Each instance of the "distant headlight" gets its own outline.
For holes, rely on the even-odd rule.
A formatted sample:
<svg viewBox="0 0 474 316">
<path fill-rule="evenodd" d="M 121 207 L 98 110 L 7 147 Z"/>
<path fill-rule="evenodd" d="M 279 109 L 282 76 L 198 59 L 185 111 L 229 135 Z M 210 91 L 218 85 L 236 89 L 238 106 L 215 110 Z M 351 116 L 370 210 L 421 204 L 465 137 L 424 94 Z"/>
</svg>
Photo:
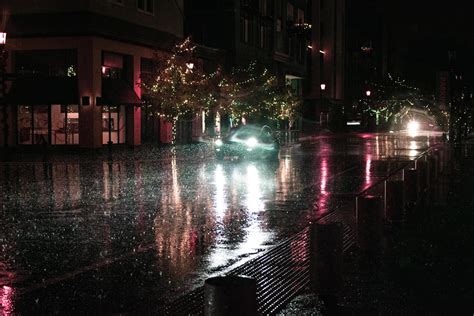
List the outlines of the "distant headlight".
<svg viewBox="0 0 474 316">
<path fill-rule="evenodd" d="M 217 139 L 215 142 L 215 145 L 218 146 L 222 146 L 223 144 L 222 140 L 221 139 Z"/>
<path fill-rule="evenodd" d="M 256 138 L 252 137 L 252 138 L 247 139 L 246 144 L 248 147 L 253 148 L 257 145 L 258 142 Z"/>
<path fill-rule="evenodd" d="M 413 121 L 408 122 L 407 127 L 408 131 L 412 132 L 416 132 L 420 129 L 420 125 L 419 122 L 415 121 L 411 120 Z"/>
</svg>

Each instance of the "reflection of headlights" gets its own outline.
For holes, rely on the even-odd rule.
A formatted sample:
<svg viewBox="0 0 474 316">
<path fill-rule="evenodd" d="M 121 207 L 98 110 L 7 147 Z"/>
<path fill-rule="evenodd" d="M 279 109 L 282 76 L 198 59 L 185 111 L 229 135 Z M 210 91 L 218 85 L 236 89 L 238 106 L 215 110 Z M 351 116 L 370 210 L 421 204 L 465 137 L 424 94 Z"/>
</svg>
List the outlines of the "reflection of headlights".
<svg viewBox="0 0 474 316">
<path fill-rule="evenodd" d="M 246 145 L 251 148 L 255 147 L 257 144 L 257 139 L 253 137 L 251 138 L 250 138 L 246 141 Z"/>
<path fill-rule="evenodd" d="M 215 145 L 218 146 L 222 146 L 223 143 L 221 139 L 217 139 L 215 142 Z"/>
</svg>

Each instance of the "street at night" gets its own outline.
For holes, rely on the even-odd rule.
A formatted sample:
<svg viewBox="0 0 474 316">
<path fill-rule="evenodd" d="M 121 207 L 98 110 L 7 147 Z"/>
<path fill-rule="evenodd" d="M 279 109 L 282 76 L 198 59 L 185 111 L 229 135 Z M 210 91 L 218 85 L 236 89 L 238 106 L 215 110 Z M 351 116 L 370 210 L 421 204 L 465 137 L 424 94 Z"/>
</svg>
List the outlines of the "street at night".
<svg viewBox="0 0 474 316">
<path fill-rule="evenodd" d="M 470 11 L 462 1 L 442 3 L 400 0 L 205 0 L 0 0 L 0 316 L 47 315 L 202 315 L 206 316 L 261 315 L 473 315 L 474 241 L 472 226 L 474 219 L 474 32 Z"/>
<path fill-rule="evenodd" d="M 1 238 L 3 246 L 0 272 L 4 285 L 1 294 L 4 311 L 23 314 L 51 311 L 65 313 L 69 311 L 119 313 L 141 310 L 152 311 L 164 302 L 202 283 L 206 278 L 252 258 L 284 238 L 296 233 L 327 212 L 336 210 L 343 204 L 352 202 L 357 194 L 382 178 L 403 163 L 413 159 L 440 140 L 439 133 L 414 137 L 386 133 L 312 137 L 296 145 L 283 148 L 279 161 L 215 161 L 208 144 L 178 146 L 174 155 L 168 147 L 152 153 L 122 151 L 122 159 L 111 162 L 98 158 L 50 157 L 51 163 L 39 161 L 0 163 L 2 199 Z"/>
</svg>

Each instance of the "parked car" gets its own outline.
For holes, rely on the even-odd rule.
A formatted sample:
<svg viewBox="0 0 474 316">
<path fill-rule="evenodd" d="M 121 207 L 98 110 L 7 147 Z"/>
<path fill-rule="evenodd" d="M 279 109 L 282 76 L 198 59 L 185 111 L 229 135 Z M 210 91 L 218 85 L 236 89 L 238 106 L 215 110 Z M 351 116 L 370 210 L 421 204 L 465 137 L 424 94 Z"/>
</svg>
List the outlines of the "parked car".
<svg viewBox="0 0 474 316">
<path fill-rule="evenodd" d="M 277 138 L 270 127 L 266 125 L 261 126 L 255 125 L 243 125 L 231 130 L 227 136 L 215 140 L 214 147 L 217 160 L 218 159 L 278 159 L 280 147 L 279 142 Z"/>
</svg>

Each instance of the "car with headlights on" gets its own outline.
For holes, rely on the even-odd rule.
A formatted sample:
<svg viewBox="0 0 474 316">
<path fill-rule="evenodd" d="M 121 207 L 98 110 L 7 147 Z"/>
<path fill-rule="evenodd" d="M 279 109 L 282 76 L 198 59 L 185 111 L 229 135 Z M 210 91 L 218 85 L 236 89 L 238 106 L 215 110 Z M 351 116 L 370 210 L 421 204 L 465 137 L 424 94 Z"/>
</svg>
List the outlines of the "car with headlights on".
<svg viewBox="0 0 474 316">
<path fill-rule="evenodd" d="M 271 128 L 266 125 L 261 126 L 255 125 L 243 125 L 231 130 L 228 135 L 222 138 L 219 138 L 214 141 L 214 147 L 216 158 L 221 160 L 228 159 L 278 159 L 280 147 L 278 139 L 274 134 Z"/>
</svg>

